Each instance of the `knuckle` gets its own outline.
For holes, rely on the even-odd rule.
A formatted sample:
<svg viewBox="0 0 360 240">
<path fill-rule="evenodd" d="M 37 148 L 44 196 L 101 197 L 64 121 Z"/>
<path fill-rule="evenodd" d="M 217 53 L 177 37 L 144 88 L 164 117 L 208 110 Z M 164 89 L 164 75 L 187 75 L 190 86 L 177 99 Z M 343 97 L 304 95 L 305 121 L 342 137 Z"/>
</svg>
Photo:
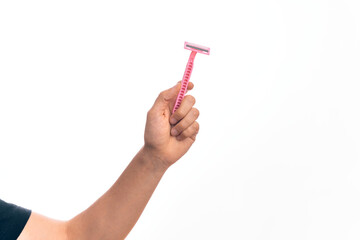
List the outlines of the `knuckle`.
<svg viewBox="0 0 360 240">
<path fill-rule="evenodd" d="M 158 96 L 159 97 L 163 97 L 165 93 L 165 91 L 161 91 Z"/>
<path fill-rule="evenodd" d="M 195 97 L 194 97 L 191 95 L 187 95 L 186 98 L 189 103 L 193 105 L 194 105 L 196 101 Z"/>
<path fill-rule="evenodd" d="M 174 125 L 175 130 L 179 133 L 183 132 L 182 131 L 181 127 L 180 127 L 178 123 L 175 127 Z"/>
<path fill-rule="evenodd" d="M 178 109 L 173 113 L 172 118 L 173 118 L 177 121 L 179 121 L 180 117 L 179 119 L 179 111 L 178 110 L 180 109 Z"/>
<path fill-rule="evenodd" d="M 182 132 L 180 136 L 183 138 L 186 138 L 192 135 L 190 133 L 189 131 L 185 131 L 183 132 Z"/>
<path fill-rule="evenodd" d="M 187 138 L 191 136 L 189 133 L 184 133 L 182 136 L 183 139 Z"/>
<path fill-rule="evenodd" d="M 179 110 L 178 108 L 176 112 L 175 110 L 174 117 L 177 119 L 175 120 L 179 120 L 182 119 L 185 114 L 183 108 L 179 108 Z"/>
<path fill-rule="evenodd" d="M 183 120 L 179 122 L 176 127 L 178 128 L 176 129 L 180 132 L 182 131 L 186 132 L 186 130 L 189 126 L 190 125 L 189 123 L 184 121 L 185 120 Z"/>
<path fill-rule="evenodd" d="M 176 137 L 176 138 L 181 141 L 185 139 L 187 137 L 183 135 L 185 134 L 182 134 Z"/>
<path fill-rule="evenodd" d="M 193 108 L 193 112 L 195 116 L 195 118 L 198 118 L 200 113 L 198 109 L 197 108 Z"/>
<path fill-rule="evenodd" d="M 147 117 L 151 116 L 152 114 L 152 108 L 148 110 L 147 113 Z"/>
<path fill-rule="evenodd" d="M 196 133 L 198 133 L 200 128 L 200 126 L 198 122 L 194 122 L 194 128 Z"/>
</svg>

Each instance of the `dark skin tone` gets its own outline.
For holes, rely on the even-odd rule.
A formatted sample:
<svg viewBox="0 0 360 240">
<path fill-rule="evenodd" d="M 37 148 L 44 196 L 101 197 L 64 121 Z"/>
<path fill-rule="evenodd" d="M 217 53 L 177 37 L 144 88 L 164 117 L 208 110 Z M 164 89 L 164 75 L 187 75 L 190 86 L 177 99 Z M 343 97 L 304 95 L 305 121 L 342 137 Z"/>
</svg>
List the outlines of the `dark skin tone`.
<svg viewBox="0 0 360 240">
<path fill-rule="evenodd" d="M 185 96 L 179 108 L 175 113 L 171 114 L 176 98 L 181 86 L 179 81 L 175 86 L 160 93 L 151 109 L 148 111 L 144 137 L 144 144 L 111 188 L 87 209 L 68 221 L 62 221 L 54 220 L 33 212 L 18 240 L 25 240 L 90 240 L 95 239 L 107 240 L 114 239 L 124 239 L 131 230 L 139 218 L 160 180 L 168 168 L 183 156 L 194 143 L 199 130 L 197 119 L 200 111 L 193 107 L 196 99 L 190 95 Z M 187 90 L 193 89 L 194 85 L 190 82 Z"/>
</svg>

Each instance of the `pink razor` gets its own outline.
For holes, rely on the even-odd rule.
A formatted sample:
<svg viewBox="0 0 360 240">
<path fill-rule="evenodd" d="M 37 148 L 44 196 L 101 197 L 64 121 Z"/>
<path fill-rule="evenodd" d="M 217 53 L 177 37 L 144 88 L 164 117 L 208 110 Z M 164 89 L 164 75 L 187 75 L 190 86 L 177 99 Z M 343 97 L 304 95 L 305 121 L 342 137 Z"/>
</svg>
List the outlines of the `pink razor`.
<svg viewBox="0 0 360 240">
<path fill-rule="evenodd" d="M 174 113 L 179 107 L 183 99 L 186 92 L 187 88 L 189 82 L 193 67 L 195 57 L 197 53 L 200 53 L 208 55 L 210 54 L 210 48 L 195 44 L 190 43 L 185 41 L 184 48 L 192 51 L 189 58 L 182 81 L 181 82 L 181 88 L 178 94 L 172 113 Z"/>
</svg>

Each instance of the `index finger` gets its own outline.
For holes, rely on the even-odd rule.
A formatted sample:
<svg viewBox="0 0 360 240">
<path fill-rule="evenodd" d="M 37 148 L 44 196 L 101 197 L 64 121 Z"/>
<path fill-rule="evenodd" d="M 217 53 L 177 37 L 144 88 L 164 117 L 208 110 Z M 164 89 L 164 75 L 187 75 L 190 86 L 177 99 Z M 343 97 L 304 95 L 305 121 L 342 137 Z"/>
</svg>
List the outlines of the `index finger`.
<svg viewBox="0 0 360 240">
<path fill-rule="evenodd" d="M 187 88 L 187 90 L 192 90 L 194 88 L 194 84 L 191 82 L 189 82 Z M 177 82 L 177 83 L 181 83 L 181 80 Z"/>
</svg>

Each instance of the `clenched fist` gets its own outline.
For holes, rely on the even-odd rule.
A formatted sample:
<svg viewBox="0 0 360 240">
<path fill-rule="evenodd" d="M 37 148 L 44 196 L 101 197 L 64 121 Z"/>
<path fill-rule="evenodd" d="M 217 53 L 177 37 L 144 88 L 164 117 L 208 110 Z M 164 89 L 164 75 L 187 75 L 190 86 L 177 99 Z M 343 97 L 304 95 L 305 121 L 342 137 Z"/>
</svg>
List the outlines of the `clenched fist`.
<svg viewBox="0 0 360 240">
<path fill-rule="evenodd" d="M 151 154 L 158 163 L 168 167 L 170 166 L 183 156 L 189 149 L 195 140 L 199 130 L 199 123 L 196 121 L 199 116 L 199 110 L 193 107 L 195 103 L 195 98 L 190 95 L 186 95 L 181 103 L 180 107 L 171 115 L 176 99 L 181 87 L 181 83 L 179 81 L 175 86 L 160 93 L 151 109 L 148 111 L 144 137 L 145 142 L 143 147 L 145 152 Z M 193 89 L 194 85 L 190 81 L 187 90 Z"/>
</svg>

